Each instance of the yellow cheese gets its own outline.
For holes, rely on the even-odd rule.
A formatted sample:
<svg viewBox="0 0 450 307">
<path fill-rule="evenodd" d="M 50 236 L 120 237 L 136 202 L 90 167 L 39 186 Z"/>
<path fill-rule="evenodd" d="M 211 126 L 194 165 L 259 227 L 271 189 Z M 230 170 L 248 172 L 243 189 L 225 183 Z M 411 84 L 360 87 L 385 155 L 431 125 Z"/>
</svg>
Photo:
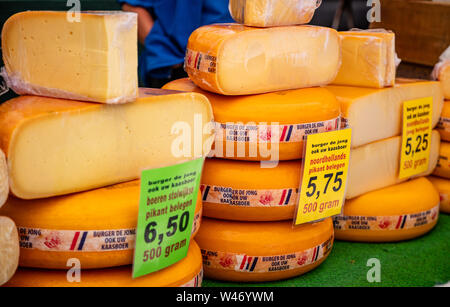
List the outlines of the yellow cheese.
<svg viewBox="0 0 450 307">
<path fill-rule="evenodd" d="M 403 102 L 425 97 L 433 97 L 433 104 L 432 127 L 437 126 L 443 105 L 443 97 L 439 82 L 435 82 L 404 79 L 397 79 L 397 83 L 395 87 L 382 89 L 374 89 L 357 87 L 337 86 L 329 86 L 327 87 L 337 98 L 341 105 L 343 121 L 353 127 L 352 146 L 356 147 L 376 141 L 394 136 L 401 135 L 402 131 L 402 126 Z"/>
<path fill-rule="evenodd" d="M 450 60 L 449 60 L 442 62 L 438 75 L 438 79 L 441 82 L 445 98 L 450 100 Z"/>
<path fill-rule="evenodd" d="M 193 82 L 203 89 L 213 92 L 226 95 L 235 95 L 256 94 L 289 89 L 310 87 L 328 84 L 335 79 L 340 63 L 340 43 L 338 33 L 334 30 L 329 28 L 312 26 L 302 26 L 263 28 L 255 28 L 234 24 L 220 24 L 201 27 L 193 32 L 189 38 L 185 63 L 185 68 Z"/>
<path fill-rule="evenodd" d="M 334 218 L 335 232 L 336 238 L 342 240 L 372 242 L 386 242 L 406 240 L 420 236 L 431 230 L 437 224 L 439 213 L 439 194 L 430 181 L 423 177 L 372 192 L 367 193 L 359 197 L 349 200 L 345 204 L 343 214 Z"/>
<path fill-rule="evenodd" d="M 292 227 L 292 221 L 280 222 L 256 222 L 248 223 L 209 219 L 205 218 L 196 240 L 202 251 L 205 276 L 214 279 L 241 282 L 255 282 L 279 280 L 301 275 L 319 266 L 326 258 L 330 252 L 333 244 L 333 227 L 331 218 L 312 224 L 305 224 L 295 228 Z"/>
<path fill-rule="evenodd" d="M 445 178 L 450 179 L 450 143 L 446 142 L 441 142 L 440 146 L 438 163 L 433 173 L 433 175 L 434 175 Z"/>
<path fill-rule="evenodd" d="M 319 3 L 317 0 L 302 0 L 298 1 L 286 0 L 230 0 L 229 6 L 231 15 L 237 23 L 244 24 L 248 26 L 261 27 L 283 26 L 305 24 L 310 22 Z"/>
<path fill-rule="evenodd" d="M 17 230 L 15 225 L 13 221 L 9 217 L 0 216 L 0 286 L 7 282 L 14 274 L 18 266 L 19 260 L 19 238 Z"/>
<path fill-rule="evenodd" d="M 395 75 L 396 71 L 395 60 L 395 33 L 388 33 L 360 31 L 349 31 L 347 32 L 339 32 L 342 44 L 342 63 L 336 78 L 332 84 L 340 85 L 357 86 L 378 88 L 382 88 L 386 86 L 393 86 L 395 83 Z"/>
<path fill-rule="evenodd" d="M 187 257 L 173 265 L 162 270 L 139 278 L 133 279 L 131 266 L 124 266 L 117 268 L 97 270 L 81 270 L 80 276 L 81 282 L 75 282 L 76 274 L 69 273 L 70 266 L 64 270 L 53 270 L 31 269 L 20 268 L 15 275 L 4 287 L 200 287 L 202 282 L 202 258 L 200 250 L 196 243 L 192 240 Z M 68 281 L 68 276 L 70 277 L 72 282 Z"/>
<path fill-rule="evenodd" d="M 2 150 L 0 148 L 0 209 L 6 201 L 8 197 L 9 191 L 8 172 L 6 160 L 5 156 Z"/>
<path fill-rule="evenodd" d="M 329 131 L 337 129 L 339 123 L 340 107 L 333 94 L 323 88 L 316 88 L 302 89 L 247 96 L 224 96 L 210 93 L 202 90 L 187 78 L 173 81 L 163 87 L 167 89 L 201 93 L 205 95 L 211 102 L 216 123 L 216 139 L 212 155 L 216 157 L 224 157 L 228 159 L 251 160 L 289 160 L 302 158 L 303 153 L 303 139 L 305 135 L 315 133 Z"/>
<path fill-rule="evenodd" d="M 433 184 L 438 191 L 440 195 L 440 211 L 445 213 L 449 213 L 450 215 L 450 180 L 433 176 L 428 176 L 430 177 L 427 177 Z"/>
<path fill-rule="evenodd" d="M 401 151 L 401 136 L 398 136 L 375 142 L 356 148 L 352 149 L 350 157 L 349 169 L 346 198 L 350 199 L 372 191 L 400 183 L 407 179 L 399 180 L 400 149 Z M 430 156 L 428 170 L 420 176 L 425 176 L 432 173 L 438 161 L 440 140 L 439 133 L 434 129 L 430 139 Z"/>
<path fill-rule="evenodd" d="M 437 129 L 439 132 L 443 141 L 450 141 L 450 100 L 448 101 L 444 101 L 444 105 L 440 119 L 438 124 Z"/>
<path fill-rule="evenodd" d="M 36 200 L 22 200 L 14 197 L 10 197 L 4 207 L 0 209 L 0 215 L 10 216 L 15 221 L 19 231 L 21 252 L 20 257 L 20 267 L 28 267 L 50 269 L 66 269 L 67 259 L 76 258 L 80 260 L 82 267 L 87 269 L 111 267 L 132 264 L 139 207 L 140 181 L 133 181 L 108 187 L 70 195 Z M 198 193 L 195 221 L 192 230 L 192 238 L 199 229 L 202 206 L 200 193 Z"/>
<path fill-rule="evenodd" d="M 207 124 L 213 120 L 211 106 L 204 96 L 194 93 L 177 93 L 169 91 L 147 89 L 142 91 L 141 96 L 136 102 L 118 105 L 108 105 L 32 96 L 24 96 L 12 99 L 0 105 L 0 147 L 7 156 L 11 192 L 19 198 L 32 199 L 68 194 L 136 179 L 140 176 L 142 170 L 170 165 L 209 153 L 214 136 Z"/>
<path fill-rule="evenodd" d="M 260 164 L 256 162 L 232 161 L 220 159 L 207 159 L 204 167 L 201 184 L 204 209 L 204 215 L 208 217 L 230 220 L 251 221 L 271 221 L 288 220 L 293 218 L 299 189 L 302 164 L 300 160 L 280 162 L 276 168 L 261 168 Z"/>
<path fill-rule="evenodd" d="M 5 22 L 2 32 L 2 50 L 7 76 L 7 83 L 15 92 L 21 95 L 28 94 L 70 99 L 109 103 L 121 103 L 134 101 L 137 96 L 137 18 L 136 13 L 114 12 L 88 12 L 80 13 L 80 21 L 69 21 L 69 12 L 33 11 L 26 11 L 14 15 Z"/>
</svg>

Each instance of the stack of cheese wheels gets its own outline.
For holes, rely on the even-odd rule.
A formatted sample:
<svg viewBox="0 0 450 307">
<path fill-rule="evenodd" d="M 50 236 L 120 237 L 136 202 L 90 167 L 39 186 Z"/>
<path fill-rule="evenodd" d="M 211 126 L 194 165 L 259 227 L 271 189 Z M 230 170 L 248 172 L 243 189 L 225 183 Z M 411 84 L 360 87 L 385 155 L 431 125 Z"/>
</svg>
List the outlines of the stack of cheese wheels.
<svg viewBox="0 0 450 307">
<path fill-rule="evenodd" d="M 212 108 L 207 98 L 197 93 L 182 93 L 157 89 L 137 89 L 137 14 L 121 12 L 83 12 L 80 22 L 69 22 L 64 12 L 28 12 L 15 14 L 7 20 L 2 31 L 2 47 L 6 82 L 20 96 L 0 104 L 0 284 L 8 282 L 19 264 L 18 274 L 7 284 L 16 286 L 200 286 L 202 279 L 202 263 L 200 249 L 192 239 L 187 258 L 163 270 L 140 279 L 132 280 L 131 274 L 140 196 L 140 177 L 142 170 L 172 165 L 204 156 L 210 151 L 214 136 L 213 130 L 197 136 L 193 130 L 183 132 L 184 146 L 180 155 L 172 146 L 180 137 L 171 131 L 177 123 L 206 126 L 213 121 Z M 73 259 L 77 259 L 82 269 L 80 283 L 66 281 L 66 273 Z M 191 238 L 198 232 L 201 219 L 202 205 L 200 191 L 195 191 L 198 198 L 191 203 L 196 206 Z M 12 195 L 6 200 L 9 190 Z"/>
</svg>

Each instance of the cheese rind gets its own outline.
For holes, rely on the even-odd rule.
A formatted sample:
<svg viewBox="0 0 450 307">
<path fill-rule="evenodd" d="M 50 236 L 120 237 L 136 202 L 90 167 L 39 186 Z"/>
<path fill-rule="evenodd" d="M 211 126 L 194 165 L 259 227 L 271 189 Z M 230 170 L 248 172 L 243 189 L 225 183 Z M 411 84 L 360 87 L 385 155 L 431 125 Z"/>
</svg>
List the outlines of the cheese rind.
<svg viewBox="0 0 450 307">
<path fill-rule="evenodd" d="M 351 199 L 371 191 L 383 188 L 403 182 L 408 178 L 399 179 L 400 152 L 401 148 L 401 137 L 398 136 L 375 142 L 351 150 L 349 168 L 346 199 Z M 436 166 L 439 154 L 440 138 L 439 133 L 435 130 L 433 130 L 430 143 L 430 156 L 428 170 L 419 176 L 426 176 L 432 173 Z"/>
<path fill-rule="evenodd" d="M 0 148 L 0 209 L 6 201 L 8 197 L 9 191 L 9 187 L 8 172 L 6 159 L 4 154 L 2 150 Z"/>
<path fill-rule="evenodd" d="M 209 153 L 214 135 L 211 130 L 202 129 L 213 121 L 211 106 L 206 97 L 195 93 L 177 93 L 151 89 L 142 91 L 142 95 L 136 102 L 118 105 L 106 105 L 33 96 L 22 96 L 8 101 L 0 105 L 0 147 L 7 156 L 11 192 L 19 198 L 33 199 L 68 194 L 132 180 L 139 178 L 142 170 L 170 165 L 189 160 Z"/>
<path fill-rule="evenodd" d="M 341 105 L 341 109 L 343 120 L 353 129 L 352 142 L 352 147 L 358 147 L 376 141 L 395 136 L 401 135 L 402 129 L 403 102 L 420 98 L 429 97 L 433 98 L 432 128 L 437 125 L 443 106 L 443 97 L 441 88 L 439 82 L 404 79 L 397 79 L 395 87 L 380 89 L 374 89 L 358 87 L 340 86 L 326 86 L 334 94 Z"/>
<path fill-rule="evenodd" d="M 444 105 L 438 125 L 437 124 L 437 129 L 439 132 L 443 141 L 450 141 L 450 101 L 444 101 Z"/>
<path fill-rule="evenodd" d="M 7 282 L 14 274 L 18 266 L 19 260 L 19 238 L 16 226 L 13 220 L 8 217 L 0 216 L 0 286 Z"/>
<path fill-rule="evenodd" d="M 2 32 L 2 43 L 3 59 L 7 72 L 2 74 L 6 77 L 8 86 L 18 94 L 23 95 L 27 94 L 106 103 L 122 103 L 134 101 L 138 96 L 137 79 L 137 14 L 127 12 L 86 12 L 80 13 L 80 20 L 71 22 L 66 12 L 36 11 L 26 11 L 14 15 L 5 22 Z"/>
<path fill-rule="evenodd" d="M 423 177 L 402 183 L 365 194 L 356 198 L 346 201 L 342 215 L 334 217 L 335 232 L 336 238 L 341 240 L 371 242 L 388 242 L 405 240 L 414 238 L 423 235 L 432 229 L 437 224 L 439 213 L 439 194 L 430 181 Z"/>
<path fill-rule="evenodd" d="M 187 257 L 183 259 L 171 266 L 151 274 L 138 278 L 132 279 L 132 266 L 124 266 L 117 268 L 97 270 L 81 270 L 81 282 L 70 282 L 67 277 L 67 270 L 53 270 L 31 269 L 20 268 L 11 280 L 4 286 L 9 287 L 169 287 L 192 286 L 201 286 L 202 280 L 202 258 L 200 250 L 194 240 L 190 245 Z"/>
<path fill-rule="evenodd" d="M 438 162 L 434 171 L 433 174 L 434 175 L 448 179 L 450 179 L 450 143 L 446 142 L 441 142 L 440 146 Z"/>
<path fill-rule="evenodd" d="M 318 86 L 327 84 L 334 80 L 340 64 L 340 41 L 337 33 L 334 29 L 312 26 L 301 26 L 266 28 L 255 28 L 234 24 L 219 24 L 202 27 L 194 31 L 189 38 L 185 63 L 185 68 L 192 81 L 205 90 L 225 95 L 240 95 L 264 93 L 290 89 Z"/>
<path fill-rule="evenodd" d="M 430 176 L 426 178 L 428 178 L 438 191 L 440 196 L 440 211 L 446 213 L 450 213 L 450 180 L 433 176 Z"/>
<path fill-rule="evenodd" d="M 10 197 L 4 207 L 0 209 L 0 214 L 13 218 L 21 234 L 20 241 L 21 248 L 20 257 L 20 267 L 27 267 L 49 269 L 66 269 L 67 260 L 71 258 L 78 258 L 84 269 L 93 269 L 120 266 L 132 264 L 135 241 L 137 220 L 139 211 L 140 181 L 136 180 L 99 189 L 57 197 L 33 200 L 22 200 L 14 197 Z M 196 206 L 191 238 L 198 232 L 201 219 L 202 205 L 201 196 L 199 191 Z"/>
<path fill-rule="evenodd" d="M 283 26 L 305 24 L 310 22 L 318 5 L 318 0 L 301 0 L 297 1 L 287 0 L 230 0 L 229 8 L 232 18 L 238 23 L 256 27 L 264 27 Z"/>
</svg>

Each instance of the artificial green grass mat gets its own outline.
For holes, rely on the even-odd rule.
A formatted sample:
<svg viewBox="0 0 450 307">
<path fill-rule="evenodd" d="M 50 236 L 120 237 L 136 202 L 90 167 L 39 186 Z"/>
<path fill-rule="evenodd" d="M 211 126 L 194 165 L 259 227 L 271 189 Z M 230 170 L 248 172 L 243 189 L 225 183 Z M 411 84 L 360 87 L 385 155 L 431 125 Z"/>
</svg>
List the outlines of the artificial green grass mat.
<svg viewBox="0 0 450 307">
<path fill-rule="evenodd" d="M 204 287 L 247 286 L 288 287 L 296 286 L 301 287 L 318 286 L 433 286 L 446 283 L 450 280 L 450 215 L 440 214 L 439 222 L 431 232 L 419 238 L 403 242 L 391 243 L 357 243 L 336 241 L 332 251 L 327 260 L 320 266 L 314 270 L 302 276 L 282 281 L 261 283 L 238 283 L 222 282 L 206 279 L 202 282 Z M 371 283 L 367 281 L 367 274 L 372 266 L 368 267 L 366 262 L 372 258 L 379 259 L 381 266 L 381 282 Z"/>
</svg>

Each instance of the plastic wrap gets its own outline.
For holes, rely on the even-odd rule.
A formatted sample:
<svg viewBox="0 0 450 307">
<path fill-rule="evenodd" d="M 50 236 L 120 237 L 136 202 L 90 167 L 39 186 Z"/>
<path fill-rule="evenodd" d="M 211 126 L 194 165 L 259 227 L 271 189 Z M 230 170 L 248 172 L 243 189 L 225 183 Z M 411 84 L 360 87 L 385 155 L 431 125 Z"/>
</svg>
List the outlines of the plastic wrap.
<svg viewBox="0 0 450 307">
<path fill-rule="evenodd" d="M 2 150 L 0 148 L 0 209 L 6 201 L 8 197 L 9 191 L 8 170 L 5 156 Z"/>
<path fill-rule="evenodd" d="M 80 13 L 80 21 L 68 21 L 66 12 L 35 11 L 28 11 L 16 14 L 9 18 L 5 23 L 2 34 L 2 44 L 4 67 L 1 73 L 8 86 L 19 95 L 27 94 L 77 100 L 116 104 L 136 101 L 137 90 L 137 13 L 97 11 Z"/>
<path fill-rule="evenodd" d="M 12 278 L 18 266 L 19 260 L 19 238 L 16 226 L 14 222 L 8 217 L 0 216 L 0 286 L 2 285 Z"/>
<path fill-rule="evenodd" d="M 240 95 L 264 93 L 268 92 L 325 85 L 335 79 L 341 62 L 339 36 L 335 30 L 323 27 L 309 26 L 278 27 L 270 28 L 256 28 L 233 24 L 219 24 L 199 28 L 193 32 L 189 39 L 185 61 L 185 69 L 194 83 L 205 90 L 225 95 Z"/>
<path fill-rule="evenodd" d="M 316 10 L 321 4 L 321 0 L 230 0 L 229 9 L 233 19 L 237 22 L 248 26 L 263 27 L 281 26 L 307 24 L 311 21 Z"/>
<path fill-rule="evenodd" d="M 438 80 L 442 83 L 442 87 L 445 99 L 450 100 L 450 45 L 442 54 L 439 59 L 439 62 L 436 64 L 432 73 L 432 77 L 434 80 Z"/>
</svg>

